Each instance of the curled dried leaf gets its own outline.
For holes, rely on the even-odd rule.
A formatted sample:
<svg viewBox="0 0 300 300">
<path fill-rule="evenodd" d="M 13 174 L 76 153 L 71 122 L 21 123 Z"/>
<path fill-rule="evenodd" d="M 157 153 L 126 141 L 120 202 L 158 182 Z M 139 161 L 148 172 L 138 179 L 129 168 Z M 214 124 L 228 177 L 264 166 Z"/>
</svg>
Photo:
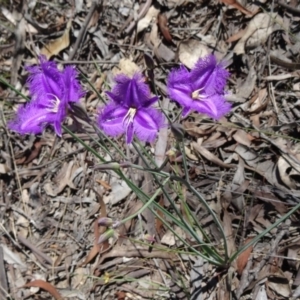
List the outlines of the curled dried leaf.
<svg viewBox="0 0 300 300">
<path fill-rule="evenodd" d="M 47 291 L 48 292 L 57 300 L 63 300 L 63 298 L 61 295 L 54 286 L 49 283 L 42 280 L 36 280 L 32 281 L 23 286 L 25 287 L 38 287 L 42 289 Z"/>
<path fill-rule="evenodd" d="M 161 31 L 165 39 L 169 42 L 171 42 L 172 41 L 172 37 L 169 30 L 167 23 L 168 22 L 167 18 L 165 14 L 159 14 L 158 17 L 158 24 Z"/>
<path fill-rule="evenodd" d="M 225 4 L 226 4 L 230 5 L 239 10 L 246 15 L 248 15 L 252 16 L 254 14 L 248 10 L 238 2 L 235 0 L 222 0 L 220 1 L 224 3 Z"/>
</svg>

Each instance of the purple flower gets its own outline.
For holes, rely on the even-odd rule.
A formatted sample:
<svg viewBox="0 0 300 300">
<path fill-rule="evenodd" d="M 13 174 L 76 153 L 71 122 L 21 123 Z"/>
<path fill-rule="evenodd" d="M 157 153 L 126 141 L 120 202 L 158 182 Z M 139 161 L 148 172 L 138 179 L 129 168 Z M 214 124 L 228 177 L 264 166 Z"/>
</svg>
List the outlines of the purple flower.
<svg viewBox="0 0 300 300">
<path fill-rule="evenodd" d="M 215 119 L 219 119 L 225 114 L 229 112 L 231 107 L 229 103 L 225 101 L 224 94 L 224 90 L 229 73 L 222 64 L 217 64 L 216 57 L 213 55 L 209 55 L 204 58 L 199 59 L 194 68 L 189 72 L 183 65 L 178 69 L 174 70 L 173 69 L 169 75 L 167 85 L 169 97 L 179 103 L 183 108 L 183 116 L 188 115 L 193 110 L 207 115 Z"/>
<path fill-rule="evenodd" d="M 77 78 L 77 72 L 73 67 L 69 66 L 62 71 L 58 70 L 57 66 L 55 62 L 47 61 L 45 57 L 41 56 L 40 59 L 40 65 L 36 66 L 32 66 L 25 68 L 31 73 L 27 81 L 31 97 L 31 101 L 24 106 L 20 107 L 14 120 L 9 123 L 9 128 L 21 134 L 37 134 L 42 132 L 46 125 L 52 125 L 57 135 L 62 136 L 61 125 L 67 114 L 67 110 L 70 102 L 78 102 L 84 93 Z"/>
<path fill-rule="evenodd" d="M 151 106 L 158 100 L 158 97 L 151 97 L 149 88 L 145 83 L 141 73 L 135 73 L 132 79 L 122 74 L 115 77 L 116 84 L 112 91 L 113 92 L 105 92 L 112 101 L 100 111 L 98 121 L 99 127 L 107 134 L 114 137 L 126 133 L 126 142 L 131 143 L 133 139 L 134 133 L 140 140 L 145 141 L 152 142 L 155 138 L 159 129 L 164 125 L 164 117 L 161 112 Z"/>
</svg>

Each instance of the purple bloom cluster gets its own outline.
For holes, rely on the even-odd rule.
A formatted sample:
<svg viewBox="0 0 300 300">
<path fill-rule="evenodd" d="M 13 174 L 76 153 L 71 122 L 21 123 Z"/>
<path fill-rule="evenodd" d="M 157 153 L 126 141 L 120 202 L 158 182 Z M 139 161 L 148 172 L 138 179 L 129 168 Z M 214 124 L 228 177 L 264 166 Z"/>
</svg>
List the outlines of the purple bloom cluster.
<svg viewBox="0 0 300 300">
<path fill-rule="evenodd" d="M 162 113 L 151 106 L 158 101 L 158 97 L 151 97 L 149 88 L 147 84 L 145 84 L 143 76 L 139 73 L 135 73 L 133 77 L 131 78 L 124 75 L 119 75 L 115 77 L 116 84 L 112 91 L 113 92 L 106 92 L 107 95 L 111 100 L 109 104 L 100 110 L 98 121 L 99 127 L 107 134 L 111 136 L 117 136 L 125 133 L 127 143 L 131 143 L 133 139 L 134 133 L 142 141 L 152 142 L 155 138 L 159 129 L 164 125 L 164 117 Z"/>
<path fill-rule="evenodd" d="M 40 59 L 40 65 L 36 66 L 27 67 L 27 69 L 30 73 L 27 83 L 28 83 L 31 97 L 31 101 L 24 106 L 20 107 L 14 120 L 9 123 L 9 128 L 21 134 L 37 134 L 42 132 L 45 126 L 52 125 L 57 135 L 62 136 L 61 125 L 67 114 L 68 106 L 70 102 L 78 102 L 84 93 L 78 80 L 76 79 L 77 75 L 77 71 L 71 66 L 66 67 L 63 71 L 59 71 L 55 62 L 47 61 L 45 57 L 41 56 Z"/>
<path fill-rule="evenodd" d="M 180 104 L 183 108 L 182 116 L 186 116 L 193 110 L 207 115 L 217 120 L 230 111 L 230 104 L 224 100 L 224 90 L 229 74 L 222 64 L 217 64 L 216 58 L 214 55 L 210 55 L 198 60 L 194 68 L 189 72 L 183 65 L 178 69 L 172 70 L 169 76 L 167 85 L 169 97 Z"/>
<path fill-rule="evenodd" d="M 24 106 L 20 107 L 14 120 L 9 123 L 9 128 L 22 134 L 37 134 L 42 132 L 45 127 L 49 125 L 53 127 L 57 135 L 62 136 L 61 124 L 66 117 L 68 108 L 72 102 L 78 102 L 84 93 L 77 77 L 77 72 L 71 65 L 60 72 L 55 63 L 48 61 L 42 55 L 39 66 L 26 67 L 30 74 L 27 82 L 32 100 Z M 165 124 L 165 119 L 161 111 L 153 107 L 154 103 L 158 101 L 158 96 L 151 96 L 150 90 L 142 74 L 137 72 L 131 77 L 121 74 L 116 76 L 114 88 L 106 93 L 110 100 L 108 104 L 99 110 L 98 125 L 107 135 L 114 137 L 125 134 L 127 143 L 131 143 L 135 134 L 141 141 L 153 142 L 158 132 Z M 178 69 L 172 70 L 168 78 L 167 86 L 169 96 L 183 107 L 183 117 L 194 111 L 205 114 L 215 119 L 219 119 L 230 110 L 230 104 L 224 100 L 225 87 L 229 74 L 222 64 L 218 64 L 213 54 L 199 60 L 190 72 L 183 66 Z"/>
</svg>

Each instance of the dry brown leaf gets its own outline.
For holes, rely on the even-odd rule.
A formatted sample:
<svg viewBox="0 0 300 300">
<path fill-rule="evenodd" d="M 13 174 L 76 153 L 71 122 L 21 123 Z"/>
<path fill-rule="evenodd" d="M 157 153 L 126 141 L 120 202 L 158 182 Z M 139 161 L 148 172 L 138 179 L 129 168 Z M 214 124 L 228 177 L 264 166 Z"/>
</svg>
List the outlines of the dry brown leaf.
<svg viewBox="0 0 300 300">
<path fill-rule="evenodd" d="M 252 194 L 253 192 L 254 196 L 265 202 L 272 204 L 278 212 L 279 213 L 282 215 L 284 215 L 288 210 L 287 206 L 276 197 L 271 191 L 257 190 L 257 188 L 254 189 L 250 187 L 248 187 L 248 189 Z"/>
<path fill-rule="evenodd" d="M 209 135 L 216 130 L 217 126 L 218 125 L 204 124 L 199 127 L 198 126 L 197 122 L 192 122 L 187 120 L 183 122 L 184 128 L 187 133 L 192 136 L 197 137 L 205 136 Z"/>
<path fill-rule="evenodd" d="M 234 42 L 242 38 L 246 31 L 246 29 L 243 29 L 239 31 L 226 40 L 227 44 L 228 43 Z"/>
<path fill-rule="evenodd" d="M 290 297 L 291 293 L 291 289 L 289 283 L 289 281 L 285 274 L 279 267 L 275 266 L 273 266 L 270 270 L 270 275 L 268 276 L 268 280 L 266 284 L 269 288 L 276 292 L 276 294 L 281 296 L 287 299 Z"/>
<path fill-rule="evenodd" d="M 265 33 L 264 35 L 260 30 L 260 36 L 256 35 L 256 38 L 259 38 L 260 42 L 261 43 L 266 42 L 265 38 L 267 35 L 267 37 L 272 33 L 274 29 L 273 24 L 274 26 L 274 22 L 278 23 L 284 27 L 283 24 L 282 18 L 275 14 L 263 13 L 259 13 L 261 14 L 257 14 L 254 18 L 252 18 L 247 27 L 245 30 L 244 34 L 239 41 L 235 46 L 233 51 L 238 55 L 240 54 L 244 54 L 245 52 L 245 45 L 247 41 L 254 33 L 260 29 L 262 29 Z"/>
<path fill-rule="evenodd" d="M 240 129 L 234 133 L 232 137 L 236 140 L 235 141 L 241 144 L 249 147 L 250 146 L 253 139 L 254 139 L 251 135 Z"/>
<path fill-rule="evenodd" d="M 251 149 L 246 147 L 247 146 L 239 145 L 235 148 L 235 152 L 239 154 L 240 155 L 242 159 L 244 159 L 248 166 L 249 166 L 256 172 L 265 178 L 269 183 L 277 185 L 278 183 L 276 179 L 276 175 L 274 174 L 275 168 L 275 164 L 271 160 L 267 160 Z"/>
<path fill-rule="evenodd" d="M 253 246 L 254 245 L 250 246 L 239 255 L 237 259 L 237 271 L 239 275 L 241 275 L 247 263 L 251 253 L 252 253 L 253 249 Z M 247 238 L 249 239 L 245 240 L 244 245 L 245 245 L 250 242 L 251 242 L 253 238 Z"/>
<path fill-rule="evenodd" d="M 95 181 L 102 185 L 106 190 L 111 190 L 111 186 L 105 181 L 104 180 L 96 179 Z"/>
<path fill-rule="evenodd" d="M 217 157 L 205 148 L 201 146 L 195 142 L 194 142 L 192 143 L 191 144 L 192 148 L 196 151 L 201 155 L 205 157 L 207 160 L 216 164 L 221 167 L 226 168 L 232 168 L 236 167 L 235 165 L 227 164 L 222 161 Z"/>
<path fill-rule="evenodd" d="M 161 31 L 165 39 L 169 42 L 173 41 L 172 40 L 172 36 L 171 35 L 167 24 L 168 22 L 167 18 L 165 14 L 159 14 L 158 17 L 158 24 Z"/>
<path fill-rule="evenodd" d="M 61 295 L 54 286 L 49 283 L 42 280 L 35 280 L 33 281 L 28 283 L 23 286 L 26 287 L 37 287 L 47 291 L 49 293 L 57 300 L 63 300 L 63 298 Z"/>
<path fill-rule="evenodd" d="M 259 90 L 258 94 L 257 94 L 252 98 L 250 102 L 251 104 L 250 108 L 247 111 L 247 113 L 258 113 L 265 109 L 268 103 L 267 90 L 266 88 Z"/>
<path fill-rule="evenodd" d="M 58 184 L 53 184 L 50 182 L 46 182 L 43 187 L 47 195 L 53 196 L 53 197 L 59 194 L 67 185 L 72 186 L 74 185 L 71 181 L 72 171 L 74 163 L 74 161 L 70 161 L 69 163 L 65 162 L 57 175 L 54 179 L 53 181 L 57 183 Z"/>
<path fill-rule="evenodd" d="M 219 0 L 222 2 L 225 4 L 226 4 L 230 5 L 239 10 L 243 13 L 247 15 L 253 16 L 252 15 L 254 14 L 248 10 L 239 3 L 238 1 L 234 0 Z"/>
<path fill-rule="evenodd" d="M 126 298 L 126 292 L 122 291 L 117 291 L 115 294 L 117 298 L 117 300 L 125 300 Z"/>
<path fill-rule="evenodd" d="M 291 166 L 282 156 L 278 158 L 277 167 L 279 172 L 280 178 L 284 184 L 288 187 L 292 189 L 297 189 L 297 186 L 295 182 L 290 176 L 293 175 L 300 175 L 300 173 L 295 170 L 296 169 L 291 168 Z"/>
<path fill-rule="evenodd" d="M 243 99 L 248 99 L 252 93 L 257 83 L 257 71 L 253 65 L 250 65 L 250 70 L 249 68 L 248 74 L 246 79 L 242 84 L 237 86 L 237 89 L 238 91 L 236 95 L 238 97 L 245 98 Z"/>
<path fill-rule="evenodd" d="M 116 204 L 128 196 L 131 192 L 132 191 L 126 183 L 125 181 L 116 181 L 111 183 L 111 190 L 109 194 L 108 195 L 104 195 L 104 202 L 106 203 L 110 203 L 110 205 L 114 205 Z"/>
<path fill-rule="evenodd" d="M 228 254 L 230 257 L 236 250 L 234 237 L 232 223 L 232 219 L 230 215 L 227 210 L 223 210 L 223 227 L 226 238 Z"/>
<path fill-rule="evenodd" d="M 41 50 L 41 54 L 45 55 L 48 58 L 46 59 L 50 59 L 53 56 L 59 54 L 60 52 L 68 47 L 70 43 L 70 39 L 69 34 L 72 22 L 72 20 L 69 20 L 66 28 L 63 35 L 60 37 L 54 40 L 49 41 L 49 43 L 44 46 Z"/>
<path fill-rule="evenodd" d="M 86 265 L 98 255 L 100 251 L 104 252 L 109 246 L 108 241 L 103 242 L 100 246 L 98 242 L 100 235 L 104 233 L 108 227 L 102 226 L 99 229 L 98 221 L 100 218 L 104 218 L 107 217 L 106 205 L 99 193 L 94 190 L 100 203 L 100 215 L 98 219 L 94 221 L 94 233 L 95 237 L 94 244 L 92 248 L 85 259 L 82 265 Z"/>
<path fill-rule="evenodd" d="M 25 156 L 16 160 L 16 164 L 20 165 L 21 164 L 27 164 L 36 158 L 40 153 L 41 149 L 43 145 L 48 144 L 44 141 L 43 140 L 35 142 L 31 150 L 32 150 L 28 156 Z"/>
</svg>

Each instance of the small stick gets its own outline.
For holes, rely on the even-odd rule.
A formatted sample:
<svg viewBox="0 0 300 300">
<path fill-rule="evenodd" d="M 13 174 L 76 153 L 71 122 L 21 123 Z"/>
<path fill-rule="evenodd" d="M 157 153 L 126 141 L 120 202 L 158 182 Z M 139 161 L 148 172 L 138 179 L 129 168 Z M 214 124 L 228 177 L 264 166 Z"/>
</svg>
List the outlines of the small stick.
<svg viewBox="0 0 300 300">
<path fill-rule="evenodd" d="M 83 25 L 82 26 L 80 30 L 73 49 L 74 50 L 70 51 L 69 58 L 69 60 L 73 60 L 78 49 L 84 37 L 87 30 L 88 25 L 94 13 L 94 12 L 98 6 L 99 5 L 99 0 L 94 0 L 87 15 Z M 101 0 L 100 1 L 102 2 Z"/>
</svg>

